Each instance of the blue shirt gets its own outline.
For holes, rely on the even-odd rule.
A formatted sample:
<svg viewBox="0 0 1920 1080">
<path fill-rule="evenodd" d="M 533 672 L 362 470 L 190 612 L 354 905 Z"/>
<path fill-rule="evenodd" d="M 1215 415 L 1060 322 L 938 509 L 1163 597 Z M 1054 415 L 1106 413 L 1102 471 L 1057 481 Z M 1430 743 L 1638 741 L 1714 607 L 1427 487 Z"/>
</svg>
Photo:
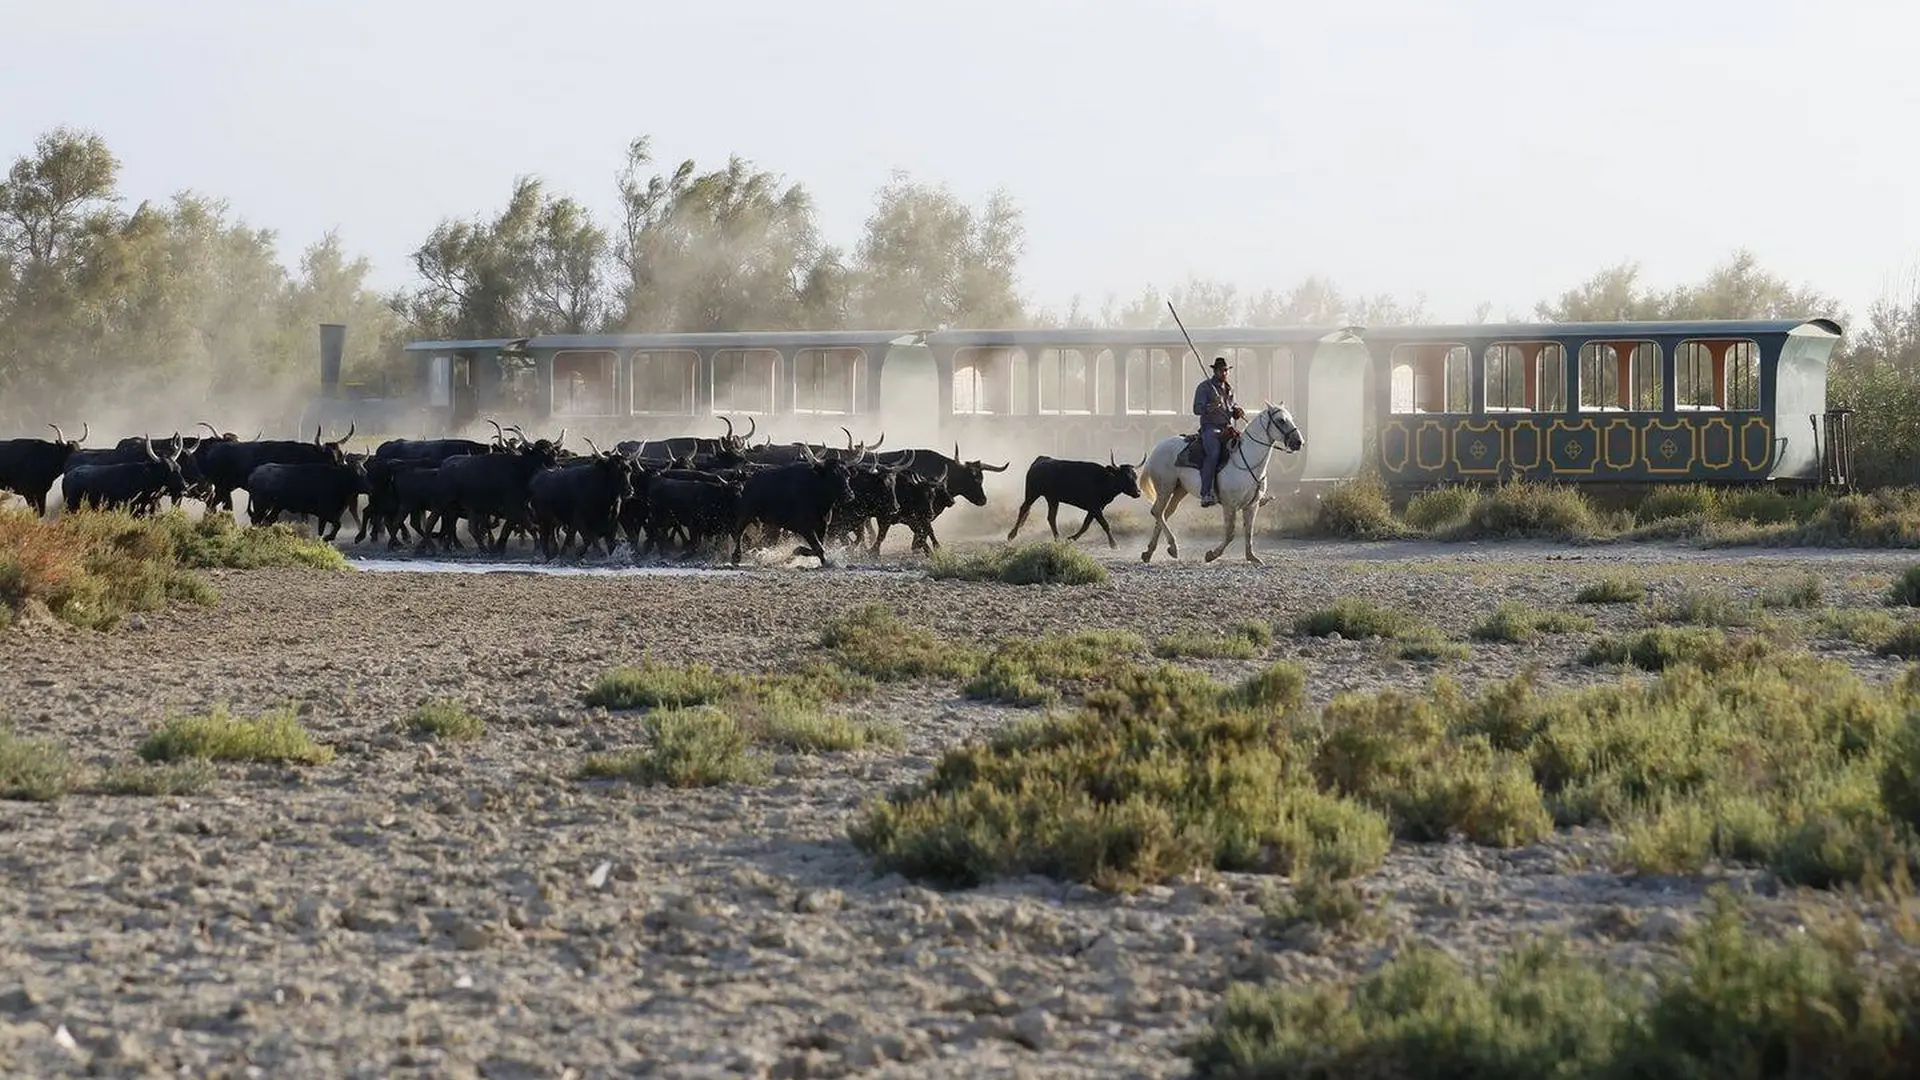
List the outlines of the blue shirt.
<svg viewBox="0 0 1920 1080">
<path fill-rule="evenodd" d="M 1230 388 L 1221 388 L 1210 378 L 1200 383 L 1196 390 L 1193 407 L 1194 414 L 1199 417 L 1201 427 L 1224 427 L 1231 423 L 1234 400 Z"/>
</svg>

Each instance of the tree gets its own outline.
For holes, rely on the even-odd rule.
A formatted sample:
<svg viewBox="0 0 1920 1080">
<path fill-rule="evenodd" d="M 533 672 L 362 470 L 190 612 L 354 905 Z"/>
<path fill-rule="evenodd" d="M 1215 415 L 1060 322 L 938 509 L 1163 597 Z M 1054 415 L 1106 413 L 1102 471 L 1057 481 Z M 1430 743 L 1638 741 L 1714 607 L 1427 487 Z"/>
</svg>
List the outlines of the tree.
<svg viewBox="0 0 1920 1080">
<path fill-rule="evenodd" d="M 645 175 L 652 164 L 649 139 L 634 139 L 617 180 L 623 213 L 614 255 L 627 274 L 611 325 L 627 331 L 682 332 L 804 328 L 838 324 L 845 305 L 845 279 L 838 253 L 820 243 L 813 200 L 802 184 L 790 184 L 735 154 L 722 168 L 699 174 L 690 158 L 668 175 Z"/>
<path fill-rule="evenodd" d="M 1024 227 L 1019 209 L 1005 192 L 995 192 L 976 210 L 945 187 L 921 184 L 898 171 L 880 192 L 855 256 L 852 308 L 856 321 L 866 326 L 927 328 L 1006 327 L 1022 325 L 1025 307 L 1016 290 L 1018 263 L 1024 251 Z"/>
</svg>

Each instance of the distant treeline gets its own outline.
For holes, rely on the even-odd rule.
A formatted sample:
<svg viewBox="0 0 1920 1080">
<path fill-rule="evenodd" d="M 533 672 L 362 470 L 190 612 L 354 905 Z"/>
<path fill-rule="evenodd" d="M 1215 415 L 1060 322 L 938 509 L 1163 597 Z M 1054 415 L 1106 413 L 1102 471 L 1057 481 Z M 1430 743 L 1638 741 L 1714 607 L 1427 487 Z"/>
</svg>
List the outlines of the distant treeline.
<svg viewBox="0 0 1920 1080">
<path fill-rule="evenodd" d="M 0 183 L 0 427 L 12 431 L 107 403 L 166 401 L 169 407 L 231 414 L 280 395 L 295 403 L 314 389 L 317 323 L 349 325 L 345 378 L 378 393 L 399 370 L 395 353 L 405 340 L 575 332 L 887 327 L 1160 326 L 1173 299 L 1188 325 L 1388 325 L 1429 319 L 1421 303 L 1388 296 L 1348 296 L 1322 277 L 1252 294 L 1206 279 L 1062 312 L 1033 307 L 1018 288 L 1025 239 L 1022 211 L 1004 191 L 972 206 L 945 188 L 900 175 L 879 190 L 862 234 L 847 248 L 823 238 L 810 191 L 737 156 L 709 170 L 690 160 L 657 172 L 646 138 L 632 141 L 616 178 L 618 220 L 598 221 L 583 204 L 528 177 L 517 180 L 500 210 L 434 224 L 413 254 L 415 283 L 385 296 L 367 287 L 370 266 L 330 235 L 308 248 L 294 269 L 279 263 L 272 231 L 247 224 L 222 201 L 190 191 L 128 209 L 118 186 L 120 163 L 99 135 L 61 127 L 40 136 Z M 1610 267 L 1519 316 L 1546 320 L 1835 316 L 1848 328 L 1831 388 L 1834 401 L 1861 409 L 1862 476 L 1879 482 L 1920 480 L 1920 291 L 1877 303 L 1858 320 L 1830 297 L 1768 272 L 1742 250 L 1696 282 L 1663 291 L 1645 286 L 1632 263 Z"/>
</svg>

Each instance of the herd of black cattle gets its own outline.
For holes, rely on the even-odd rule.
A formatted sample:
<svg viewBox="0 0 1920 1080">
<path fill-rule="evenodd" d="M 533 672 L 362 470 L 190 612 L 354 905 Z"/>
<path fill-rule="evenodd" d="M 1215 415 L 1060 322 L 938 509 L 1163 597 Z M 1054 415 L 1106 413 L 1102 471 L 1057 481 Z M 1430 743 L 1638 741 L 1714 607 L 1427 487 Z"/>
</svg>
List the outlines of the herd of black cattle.
<svg viewBox="0 0 1920 1080">
<path fill-rule="evenodd" d="M 337 440 L 245 440 L 202 423 L 206 437 L 125 438 L 112 448 L 86 449 L 53 426 L 55 439 L 0 439 L 0 490 L 18 493 L 43 517 L 56 480 L 66 508 L 122 509 L 141 516 L 194 497 L 213 510 L 233 511 L 233 491 L 247 491 L 249 520 L 268 526 L 287 516 L 311 518 L 330 543 L 349 514 L 359 522 L 355 545 L 387 536 L 390 548 L 411 540 L 420 554 L 462 548 L 455 526 L 463 520 L 476 547 L 502 553 L 510 536 L 526 536 L 548 560 L 565 554 L 577 539 L 583 557 L 602 544 L 610 557 L 623 535 L 636 560 L 673 547 L 690 557 L 710 541 L 730 539 L 736 565 L 749 529 L 760 528 L 767 544 L 790 532 L 803 542 L 795 551 L 827 563 L 826 542 L 870 542 L 875 555 L 892 525 L 907 526 L 916 552 L 939 547 L 933 521 L 959 499 L 985 506 L 984 474 L 1009 468 L 924 449 L 886 451 L 856 443 L 849 431 L 845 449 L 801 442 L 749 444 L 756 427 L 740 435 L 725 418 L 726 435 L 623 442 L 605 451 L 587 441 L 587 454 L 564 450 L 565 430 L 550 441 L 492 421 L 493 439 L 388 439 L 368 455 L 344 450 L 354 431 Z M 1089 512 L 1076 538 L 1096 520 L 1114 543 L 1102 511 L 1115 497 L 1140 495 L 1134 465 L 1064 461 L 1041 457 L 1029 467 L 1021 521 L 1034 500 L 1047 499 L 1050 526 L 1060 502 Z"/>
</svg>

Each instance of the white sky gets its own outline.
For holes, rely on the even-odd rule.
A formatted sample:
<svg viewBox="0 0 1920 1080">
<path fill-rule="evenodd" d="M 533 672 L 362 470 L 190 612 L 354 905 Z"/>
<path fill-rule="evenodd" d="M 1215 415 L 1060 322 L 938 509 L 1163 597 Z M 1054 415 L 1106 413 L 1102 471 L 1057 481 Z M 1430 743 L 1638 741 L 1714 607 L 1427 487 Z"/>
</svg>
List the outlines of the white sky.
<svg viewBox="0 0 1920 1080">
<path fill-rule="evenodd" d="M 663 169 L 688 156 L 711 168 L 735 151 L 811 189 L 828 239 L 850 248 L 891 169 L 947 184 L 971 200 L 1005 186 L 1023 207 L 1029 234 L 1021 287 L 1033 302 L 1058 308 L 1203 275 L 1255 291 L 1325 273 L 1348 292 L 1426 294 L 1431 315 L 1458 319 L 1489 300 L 1495 317 L 1518 314 L 1615 260 L 1638 259 L 1655 286 L 1690 280 L 1745 245 L 1771 270 L 1839 296 L 1854 317 L 1920 265 L 1918 5 L 1907 0 L 1429 0 L 1190 0 L 1155 4 L 1128 0 L 817 0 L 427 3 L 404 0 L 0 0 L 0 157 L 23 155 L 37 135 L 61 123 L 98 130 L 124 163 L 122 188 L 133 200 L 190 188 L 225 199 L 252 224 L 277 230 L 289 259 L 331 227 L 374 262 L 379 287 L 410 281 L 409 253 L 440 218 L 497 211 L 515 175 L 529 172 L 611 214 L 614 175 L 630 137 L 649 133 Z"/>
</svg>

